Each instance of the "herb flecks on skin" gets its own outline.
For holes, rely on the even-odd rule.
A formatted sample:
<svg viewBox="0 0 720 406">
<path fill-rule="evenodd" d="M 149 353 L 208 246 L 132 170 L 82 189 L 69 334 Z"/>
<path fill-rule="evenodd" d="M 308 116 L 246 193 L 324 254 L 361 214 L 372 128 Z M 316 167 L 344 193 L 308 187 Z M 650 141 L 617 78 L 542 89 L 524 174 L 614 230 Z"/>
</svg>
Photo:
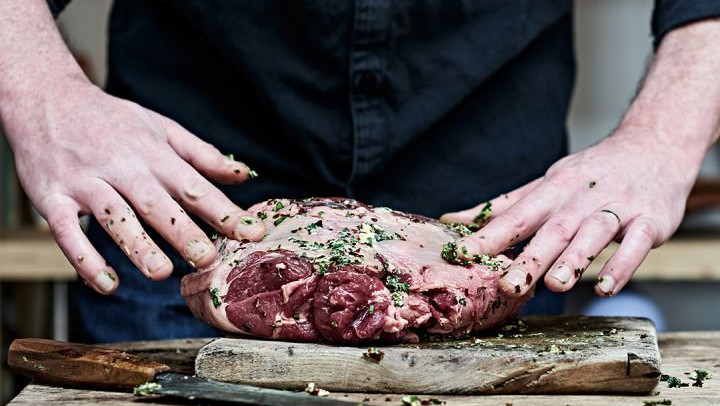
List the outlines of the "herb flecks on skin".
<svg viewBox="0 0 720 406">
<path fill-rule="evenodd" d="M 258 212 L 257 214 L 258 218 L 262 219 L 263 220 L 267 219 L 268 215 L 264 212 Z"/>
<path fill-rule="evenodd" d="M 218 308 L 222 303 L 222 301 L 219 294 L 219 289 L 217 288 L 210 288 L 209 292 L 210 292 L 212 303 L 215 308 Z"/>
<path fill-rule="evenodd" d="M 289 217 L 287 216 L 282 216 L 278 218 L 272 223 L 276 226 L 278 226 Z"/>
<path fill-rule="evenodd" d="M 246 216 L 241 219 L 241 222 L 246 225 L 250 225 L 254 223 L 254 220 L 251 218 Z"/>
<path fill-rule="evenodd" d="M 276 201 L 275 205 L 273 209 L 273 211 L 277 212 L 285 207 L 281 201 Z"/>
<path fill-rule="evenodd" d="M 463 254 L 463 258 L 471 258 L 469 259 L 463 259 L 459 256 L 457 243 L 451 241 L 443 245 L 441 256 L 444 260 L 452 264 L 460 265 L 466 267 L 468 267 L 475 263 L 487 266 L 492 271 L 498 271 L 501 267 L 501 263 L 493 258 L 494 256 L 485 254 L 469 255 L 466 247 L 462 247 L 460 250 Z"/>
<path fill-rule="evenodd" d="M 597 183 L 595 182 L 597 181 L 590 181 L 588 185 L 591 189 L 595 187 Z"/>
<path fill-rule="evenodd" d="M 483 224 L 490 218 L 492 210 L 492 203 L 488 201 L 485 204 L 481 210 L 478 214 L 473 220 L 474 223 L 479 224 Z"/>
<path fill-rule="evenodd" d="M 469 227 L 464 224 L 460 223 L 449 223 L 444 225 L 455 232 L 457 232 L 463 236 L 466 236 L 472 234 L 473 232 Z"/>
</svg>

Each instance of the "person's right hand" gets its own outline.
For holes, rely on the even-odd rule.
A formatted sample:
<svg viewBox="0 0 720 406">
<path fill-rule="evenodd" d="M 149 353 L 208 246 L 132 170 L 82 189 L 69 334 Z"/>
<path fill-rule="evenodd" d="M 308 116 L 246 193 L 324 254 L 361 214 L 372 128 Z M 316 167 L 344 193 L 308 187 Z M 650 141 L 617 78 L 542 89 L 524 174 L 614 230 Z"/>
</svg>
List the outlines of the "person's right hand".
<svg viewBox="0 0 720 406">
<path fill-rule="evenodd" d="M 263 225 L 234 204 L 207 179 L 224 183 L 240 183 L 252 177 L 250 169 L 244 164 L 222 155 L 216 148 L 198 138 L 173 121 L 134 103 L 111 96 L 84 80 L 75 80 L 44 90 L 41 96 L 16 100 L 15 105 L 3 107 L 3 124 L 14 151 L 18 175 L 25 190 L 38 211 L 46 219 L 59 246 L 83 279 L 99 293 L 112 293 L 118 286 L 117 275 L 90 243 L 80 227 L 78 215 L 92 214 L 141 272 L 154 281 L 169 277 L 173 267 L 169 259 L 143 229 L 136 215 L 140 216 L 177 250 L 194 267 L 208 266 L 218 253 L 203 231 L 193 222 L 184 209 L 197 215 L 223 234 L 239 239 L 259 240 L 265 235 Z"/>
</svg>

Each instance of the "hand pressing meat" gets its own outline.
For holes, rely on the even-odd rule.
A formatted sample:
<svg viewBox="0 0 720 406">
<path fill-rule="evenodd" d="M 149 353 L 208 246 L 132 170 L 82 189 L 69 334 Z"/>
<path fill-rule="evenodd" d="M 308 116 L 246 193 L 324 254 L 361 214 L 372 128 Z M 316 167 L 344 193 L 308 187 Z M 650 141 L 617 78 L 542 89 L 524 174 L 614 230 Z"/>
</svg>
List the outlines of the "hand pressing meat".
<svg viewBox="0 0 720 406">
<path fill-rule="evenodd" d="M 270 200 L 250 207 L 248 222 L 257 218 L 264 222 L 268 234 L 261 242 L 217 238 L 216 245 L 220 255 L 212 265 L 183 278 L 181 292 L 196 317 L 224 331 L 268 338 L 298 341 L 324 341 L 352 344 L 375 340 L 387 342 L 418 342 L 420 332 L 446 334 L 466 334 L 473 331 L 492 328 L 517 313 L 532 293 L 518 298 L 508 298 L 499 293 L 498 274 L 512 262 L 505 256 L 477 256 L 467 262 L 458 258 L 454 241 L 469 232 L 464 226 L 443 224 L 433 219 L 362 204 L 353 200 L 332 198 L 302 200 Z"/>
</svg>

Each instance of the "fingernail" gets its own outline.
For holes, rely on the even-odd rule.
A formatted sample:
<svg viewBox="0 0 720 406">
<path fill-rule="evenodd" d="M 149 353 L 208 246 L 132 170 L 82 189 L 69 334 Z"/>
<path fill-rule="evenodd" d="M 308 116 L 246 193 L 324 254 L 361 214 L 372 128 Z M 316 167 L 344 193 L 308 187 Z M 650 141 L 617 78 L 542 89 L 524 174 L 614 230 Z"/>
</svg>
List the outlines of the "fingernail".
<svg viewBox="0 0 720 406">
<path fill-rule="evenodd" d="M 572 272 L 568 266 L 564 264 L 561 264 L 556 267 L 550 271 L 550 276 L 558 280 L 561 284 L 565 284 L 569 282 L 572 276 Z"/>
<path fill-rule="evenodd" d="M 107 293 L 111 292 L 114 288 L 117 281 L 117 279 L 113 274 L 108 271 L 103 271 L 96 276 L 94 282 L 95 286 L 103 292 Z"/>
<path fill-rule="evenodd" d="M 143 261 L 149 273 L 153 273 L 161 270 L 171 264 L 169 260 L 165 255 L 161 254 L 156 251 L 152 251 L 146 254 Z"/>
<path fill-rule="evenodd" d="M 198 240 L 194 240 L 189 242 L 187 246 L 186 253 L 190 260 L 196 263 L 200 261 L 204 257 L 212 250 L 209 244 L 203 241 Z"/>
<path fill-rule="evenodd" d="M 609 275 L 605 275 L 597 278 L 596 283 L 598 287 L 603 293 L 607 295 L 611 295 L 614 289 L 616 282 L 613 276 Z"/>
<path fill-rule="evenodd" d="M 527 272 L 521 269 L 517 268 L 516 269 L 510 270 L 503 278 L 506 284 L 510 285 L 513 289 L 515 293 L 519 293 L 524 290 L 523 288 L 527 283 L 528 276 Z"/>
<path fill-rule="evenodd" d="M 255 219 L 249 216 L 245 216 L 240 219 L 237 226 L 235 231 L 236 237 L 249 239 L 255 241 L 263 238 L 265 231 L 264 225 Z"/>
</svg>

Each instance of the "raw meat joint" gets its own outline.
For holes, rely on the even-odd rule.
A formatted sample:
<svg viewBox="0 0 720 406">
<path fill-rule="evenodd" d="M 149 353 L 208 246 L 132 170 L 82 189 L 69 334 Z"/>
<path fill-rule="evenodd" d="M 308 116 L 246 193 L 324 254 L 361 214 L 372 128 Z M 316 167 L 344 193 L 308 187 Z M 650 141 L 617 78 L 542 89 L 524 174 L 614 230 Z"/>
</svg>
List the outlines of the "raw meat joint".
<svg viewBox="0 0 720 406">
<path fill-rule="evenodd" d="M 505 255 L 479 257 L 474 261 L 458 261 L 453 242 L 468 230 L 461 226 L 447 226 L 433 219 L 380 207 L 372 207 L 353 200 L 337 198 L 317 198 L 303 200 L 271 200 L 256 204 L 248 210 L 267 226 L 267 236 L 260 242 L 238 241 L 220 237 L 216 241 L 220 254 L 215 263 L 183 278 L 181 291 L 196 317 L 224 331 L 266 338 L 299 341 L 322 341 L 352 344 L 375 340 L 385 342 L 417 342 L 423 332 L 462 335 L 478 330 L 493 328 L 518 312 L 528 298 L 516 299 L 503 297 L 496 282 L 500 272 L 511 263 Z"/>
</svg>

